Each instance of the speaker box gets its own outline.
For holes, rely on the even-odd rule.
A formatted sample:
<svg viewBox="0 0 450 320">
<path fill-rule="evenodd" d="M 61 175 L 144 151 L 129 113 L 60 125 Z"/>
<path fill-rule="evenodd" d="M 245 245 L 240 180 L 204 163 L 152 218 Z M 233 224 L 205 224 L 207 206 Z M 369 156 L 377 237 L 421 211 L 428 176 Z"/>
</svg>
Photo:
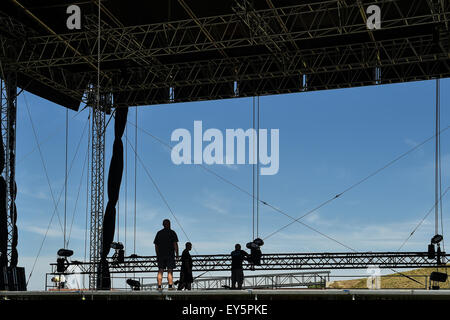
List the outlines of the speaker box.
<svg viewBox="0 0 450 320">
<path fill-rule="evenodd" d="M 430 279 L 431 281 L 446 282 L 448 277 L 448 275 L 444 273 L 438 272 L 432 272 L 430 275 Z"/>
<path fill-rule="evenodd" d="M 19 267 L 12 267 L 14 268 L 9 267 L 7 270 L 7 280 L 8 282 L 6 286 L 6 290 L 11 291 L 27 291 L 27 283 L 25 277 L 25 268 Z"/>
<path fill-rule="evenodd" d="M 1 286 L 3 280 L 3 290 L 10 291 L 26 291 L 26 284 L 25 269 L 22 267 L 5 267 L 2 271 L 3 275 L 0 281 Z"/>
<path fill-rule="evenodd" d="M 5 267 L 1 268 L 0 269 L 0 291 L 4 291 L 7 290 L 6 283 L 7 285 L 7 268 Z"/>
</svg>

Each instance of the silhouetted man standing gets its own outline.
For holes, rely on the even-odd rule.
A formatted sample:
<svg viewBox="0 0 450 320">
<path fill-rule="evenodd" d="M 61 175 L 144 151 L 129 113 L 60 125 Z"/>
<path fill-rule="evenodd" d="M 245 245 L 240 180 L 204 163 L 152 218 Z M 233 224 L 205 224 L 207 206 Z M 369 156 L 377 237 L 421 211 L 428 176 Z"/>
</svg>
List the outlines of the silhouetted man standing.
<svg viewBox="0 0 450 320">
<path fill-rule="evenodd" d="M 236 289 L 236 282 L 237 284 L 237 289 L 242 289 L 242 285 L 244 280 L 243 268 L 242 264 L 244 260 L 248 255 L 245 251 L 241 250 L 241 248 L 240 244 L 236 244 L 235 246 L 235 250 L 231 253 L 232 260 L 231 271 L 231 280 L 232 284 L 231 289 Z"/>
<path fill-rule="evenodd" d="M 179 256 L 178 241 L 177 233 L 170 229 L 170 220 L 166 219 L 163 222 L 164 228 L 157 233 L 154 241 L 158 264 L 158 274 L 157 278 L 158 284 L 158 289 L 161 290 L 163 273 L 166 268 L 168 273 L 167 278 L 169 286 L 169 290 L 173 289 L 173 270 L 176 266 L 175 259 L 175 253 L 177 260 Z"/>
<path fill-rule="evenodd" d="M 187 242 L 181 256 L 181 265 L 180 278 L 179 283 L 178 290 L 182 290 L 183 288 L 187 290 L 191 290 L 191 283 L 193 282 L 192 267 L 193 266 L 192 262 L 192 258 L 189 252 L 192 248 L 192 244 L 189 242 Z"/>
</svg>

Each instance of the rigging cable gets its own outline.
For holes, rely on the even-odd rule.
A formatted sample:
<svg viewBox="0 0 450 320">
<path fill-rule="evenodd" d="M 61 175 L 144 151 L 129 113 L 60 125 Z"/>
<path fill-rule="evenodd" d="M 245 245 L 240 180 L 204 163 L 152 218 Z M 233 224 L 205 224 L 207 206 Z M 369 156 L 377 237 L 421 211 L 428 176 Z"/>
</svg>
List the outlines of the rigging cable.
<svg viewBox="0 0 450 320">
<path fill-rule="evenodd" d="M 137 126 L 136 125 L 135 133 L 135 149 L 134 147 L 135 152 L 134 171 L 134 254 L 136 254 L 136 208 L 137 200 L 136 202 L 137 196 L 137 131 Z M 137 125 L 138 122 L 137 107 L 136 105 L 135 114 L 135 119 Z"/>
<path fill-rule="evenodd" d="M 435 150 L 435 204 L 436 202 L 435 209 L 435 235 L 439 234 L 438 233 L 439 219 L 439 191 L 440 177 L 439 173 L 440 169 L 439 165 L 440 147 L 439 140 L 440 142 L 439 135 L 440 112 L 439 99 L 439 79 L 436 79 L 436 116 L 435 114 L 436 122 L 436 127 Z"/>
<path fill-rule="evenodd" d="M 419 148 L 434 138 L 435 134 L 395 158 L 386 164 L 352 185 L 337 195 L 323 202 L 298 218 L 291 217 L 282 210 L 263 200 L 259 200 L 262 204 L 267 206 L 276 211 L 288 217 L 294 221 L 275 232 L 274 232 L 264 239 L 264 240 L 272 236 L 276 233 L 286 228 L 296 222 L 301 224 L 306 227 L 307 225 L 299 221 L 303 218 L 309 215 L 333 201 L 340 197 L 345 193 L 358 186 L 400 160 Z M 253 198 L 252 194 L 236 184 L 203 165 L 200 165 L 201 168 L 213 175 L 220 180 L 232 186 L 243 193 Z M 160 138 L 152 134 L 146 130 L 139 127 L 138 129 L 158 142 L 170 150 L 172 150 L 173 147 Z M 345 247 L 348 247 L 337 240 L 327 236 L 327 238 Z M 440 131 L 441 134 L 449 129 L 450 125 Z M 317 232 L 322 235 L 319 231 L 311 227 L 310 228 L 315 232 Z M 131 122 L 127 122 L 136 127 L 138 126 Z"/>
<path fill-rule="evenodd" d="M 85 218 L 85 228 L 84 249 L 84 261 L 88 260 L 87 259 L 87 236 L 88 224 L 89 202 L 89 185 L 90 187 L 89 180 L 89 166 L 87 166 L 86 169 L 86 197 Z M 91 109 L 89 109 L 88 120 L 88 131 L 87 152 L 87 163 L 90 163 L 90 154 L 91 130 L 90 120 L 91 116 Z M 85 274 L 83 274 L 83 286 L 85 289 Z"/>
<path fill-rule="evenodd" d="M 63 248 L 66 248 L 66 230 L 67 210 L 67 185 L 68 181 L 67 176 L 68 153 L 68 109 L 66 108 L 66 123 L 65 144 L 65 171 L 64 192 L 64 239 L 64 243 Z"/>
<path fill-rule="evenodd" d="M 307 212 L 301 216 L 290 223 L 275 231 L 268 235 L 264 240 L 283 230 L 299 220 L 304 218 L 309 215 L 326 205 L 340 197 L 344 194 L 348 192 L 366 181 L 394 164 L 401 159 L 405 157 L 426 143 L 433 139 L 437 135 L 433 135 L 397 157 L 392 160 L 385 165 L 381 167 L 362 179 L 355 183 L 350 186 L 343 191 L 337 194 L 333 197 L 323 202 L 319 205 L 313 209 Z M 438 133 L 441 134 L 449 129 L 450 125 L 445 128 Z M 280 212 L 279 208 L 276 208 L 269 204 L 266 204 L 275 210 Z M 264 201 L 261 202 L 265 205 Z"/>
<path fill-rule="evenodd" d="M 252 147 L 253 151 L 252 166 L 252 240 L 255 239 L 255 172 L 256 168 L 255 161 L 256 156 L 255 151 L 256 146 L 255 145 L 256 134 L 255 131 L 255 98 L 253 95 L 252 99 L 253 123 L 252 121 L 253 135 L 253 140 Z"/>
<path fill-rule="evenodd" d="M 176 222 L 189 242 L 193 243 L 192 242 L 182 226 L 172 209 L 169 204 L 166 198 L 163 194 L 161 190 L 145 165 L 141 158 L 140 158 L 130 142 L 126 136 L 127 141 L 132 149 L 134 153 L 136 158 L 140 163 L 149 178 L 163 201 L 171 214 L 174 218 Z M 192 245 L 193 250 L 198 254 L 198 253 L 194 246 Z"/>
<path fill-rule="evenodd" d="M 74 207 L 72 215 L 71 223 L 69 231 L 67 243 L 67 247 L 69 246 L 70 238 L 71 238 L 72 230 L 74 222 L 74 219 L 78 203 L 79 197 L 80 194 L 83 181 L 85 169 L 86 167 L 87 159 L 89 152 L 86 152 L 85 158 L 83 161 L 82 173 L 81 176 L 76 198 Z"/>
<path fill-rule="evenodd" d="M 128 143 L 125 143 L 125 189 L 124 214 L 124 254 L 126 257 L 127 245 L 127 212 L 128 192 L 128 174 L 127 176 L 128 170 Z M 129 126 L 125 125 L 125 136 L 127 140 L 128 138 L 128 127 Z M 127 277 L 127 273 L 125 269 L 125 277 Z"/>
<path fill-rule="evenodd" d="M 55 213 L 58 214 L 58 206 L 61 199 L 64 188 L 61 188 L 56 205 L 54 207 L 53 213 L 51 217 L 45 233 L 37 254 L 27 281 L 27 286 L 30 280 L 39 257 L 41 252 L 47 236 L 53 220 Z M 68 177 L 69 177 L 72 169 L 83 137 L 88 123 L 89 119 L 86 123 L 82 134 L 71 162 L 68 172 Z M 28 104 L 25 94 L 23 96 L 28 112 L 33 129 L 34 126 Z M 40 153 L 42 162 L 43 161 L 42 154 Z M 43 163 L 43 167 L 45 168 L 45 163 Z M 39 145 L 39 141 L 37 140 L 37 144 Z M 35 139 L 37 139 L 37 135 L 36 134 Z M 40 151 L 40 146 L 38 150 Z"/>
<path fill-rule="evenodd" d="M 439 134 L 439 170 L 440 182 L 439 187 L 440 191 L 439 192 L 440 196 L 440 200 L 441 230 L 441 234 L 444 235 L 444 226 L 443 213 L 442 192 L 442 175 L 441 154 L 441 134 Z M 438 79 L 438 87 L 439 91 L 438 93 L 438 97 L 439 111 L 440 109 L 441 102 L 440 85 L 440 79 Z M 443 250 L 445 253 L 445 237 L 442 241 Z M 439 131 L 437 132 L 440 132 L 440 118 L 439 121 Z M 440 116 L 440 110 L 439 112 L 439 118 Z"/>
<path fill-rule="evenodd" d="M 34 126 L 34 122 L 32 120 L 31 114 L 26 97 L 26 95 L 23 95 L 28 114 L 32 128 L 36 144 L 37 145 L 40 157 L 41 163 L 43 167 L 46 178 L 47 183 L 49 187 L 54 206 L 55 206 L 55 210 L 57 214 L 58 220 L 61 230 L 62 231 L 64 230 L 61 221 L 58 210 L 58 205 L 55 200 L 52 187 L 51 186 L 46 165 L 43 157 L 39 142 L 36 131 Z"/>
<path fill-rule="evenodd" d="M 259 153 L 260 145 L 260 98 L 261 97 L 257 96 L 257 159 L 256 176 L 257 180 L 256 184 L 257 192 L 256 205 L 257 203 L 256 212 L 256 237 L 259 238 L 259 205 L 260 183 L 260 160 L 259 156 L 260 152 Z"/>
<path fill-rule="evenodd" d="M 200 163 L 201 168 L 215 176 L 219 179 L 231 185 L 240 191 L 255 199 L 255 197 L 249 192 L 227 179 L 201 164 Z M 326 235 L 318 230 L 300 221 L 295 221 L 298 223 L 323 236 L 330 240 L 331 240 L 339 244 L 348 249 L 352 249 L 336 239 Z M 172 150 L 172 146 L 166 143 L 161 139 L 155 136 L 143 129 L 139 128 L 143 132 L 152 137 L 170 150 Z M 275 210 L 293 220 L 295 220 L 295 218 L 289 215 L 264 201 L 259 200 L 264 204 L 269 206 Z M 136 127 L 138 127 L 131 122 L 128 122 Z M 130 145 L 132 147 L 131 142 Z"/>
<path fill-rule="evenodd" d="M 436 206 L 438 206 L 438 202 L 434 202 L 436 203 L 433 205 L 422 219 L 413 230 L 398 249 L 397 251 L 398 253 L 415 233 L 418 229 L 423 223 L 430 214 L 432 213 Z M 441 201 L 443 197 L 447 194 L 450 189 L 450 187 L 447 187 L 447 188 L 441 196 L 439 201 Z"/>
</svg>

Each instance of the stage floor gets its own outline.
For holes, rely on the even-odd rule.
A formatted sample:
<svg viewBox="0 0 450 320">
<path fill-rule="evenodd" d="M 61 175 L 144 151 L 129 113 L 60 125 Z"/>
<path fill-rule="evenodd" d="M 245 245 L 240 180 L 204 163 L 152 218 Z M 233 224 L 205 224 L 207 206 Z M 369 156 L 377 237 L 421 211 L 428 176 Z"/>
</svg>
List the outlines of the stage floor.
<svg viewBox="0 0 450 320">
<path fill-rule="evenodd" d="M 154 300 L 205 301 L 236 300 L 258 301 L 277 300 L 450 300 L 450 290 L 341 290 L 336 290 L 332 289 L 320 290 L 311 289 L 287 290 L 217 290 L 173 291 L 163 290 L 162 292 L 154 291 L 136 291 L 132 292 L 116 291 L 58 291 L 48 292 L 42 291 L 10 292 L 0 291 L 0 299 L 7 300 L 108 300 Z"/>
</svg>

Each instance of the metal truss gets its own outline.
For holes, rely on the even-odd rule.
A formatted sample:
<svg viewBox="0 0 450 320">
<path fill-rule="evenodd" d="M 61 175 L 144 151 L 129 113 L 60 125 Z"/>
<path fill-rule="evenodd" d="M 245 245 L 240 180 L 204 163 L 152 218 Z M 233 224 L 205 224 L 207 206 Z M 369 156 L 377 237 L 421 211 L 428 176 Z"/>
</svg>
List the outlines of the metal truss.
<svg viewBox="0 0 450 320">
<path fill-rule="evenodd" d="M 0 116 L 1 120 L 1 134 L 3 149 L 3 154 L 5 163 L 2 175 L 6 182 L 7 226 L 8 230 L 7 241 L 7 258 L 11 266 L 16 266 L 18 257 L 16 248 L 17 244 L 17 226 L 16 228 L 17 213 L 15 204 L 16 188 L 15 176 L 16 150 L 16 135 L 17 91 L 16 74 L 13 72 L 8 72 L 2 68 L 1 70 L 3 79 L 0 79 L 0 87 L 1 91 L 0 96 L 1 112 Z"/>
<path fill-rule="evenodd" d="M 243 289 L 273 289 L 293 287 L 301 287 L 318 286 L 325 289 L 326 284 L 330 279 L 330 271 L 322 271 L 320 272 L 306 272 L 270 274 L 249 275 L 245 275 L 243 285 Z M 231 287 L 231 277 L 207 277 L 195 279 L 192 284 L 192 289 L 197 290 L 208 290 L 221 289 Z M 153 290 L 157 289 L 157 283 L 153 283 L 151 284 L 145 284 L 141 286 L 141 290 Z"/>
<path fill-rule="evenodd" d="M 382 9 L 382 30 L 373 31 L 367 30 L 365 8 L 371 3 L 364 1 L 313 1 L 286 7 L 276 7 L 276 0 L 265 0 L 270 6 L 266 9 L 255 9 L 246 1 L 235 1 L 234 13 L 210 17 L 195 17 L 195 10 L 180 1 L 191 19 L 127 27 L 116 20 L 115 26 L 102 21 L 101 52 L 102 72 L 100 82 L 102 87 L 117 95 L 116 105 L 138 105 L 215 99 L 338 88 L 419 80 L 450 76 L 449 29 L 450 5 L 449 1 L 429 0 L 381 0 L 376 2 Z M 96 83 L 96 70 L 92 65 L 97 59 L 98 41 L 94 19 L 86 16 L 87 23 L 84 31 L 64 34 L 38 35 L 32 34 L 16 45 L 18 54 L 13 57 L 0 48 L 0 56 L 18 71 L 32 75 L 37 80 L 67 95 L 82 96 L 86 89 L 86 83 Z M 11 23 L 0 19 L 0 28 L 11 29 Z M 0 44 L 6 45 L 13 40 L 0 35 Z"/>
<path fill-rule="evenodd" d="M 244 265 L 244 270 L 320 270 L 343 269 L 364 269 L 368 267 L 375 266 L 382 268 L 394 269 L 401 268 L 421 268 L 436 267 L 438 264 L 436 260 L 428 260 L 426 252 L 363 252 L 359 253 L 298 253 L 276 254 L 263 254 L 262 258 L 261 265 L 257 266 L 249 264 Z M 138 256 L 136 257 L 127 257 L 123 263 L 117 263 L 111 257 L 109 260 L 111 273 L 140 273 L 157 272 L 158 270 L 156 257 Z M 193 263 L 193 271 L 227 271 L 231 270 L 231 259 L 230 255 L 192 255 Z M 88 273 L 92 270 L 91 263 L 74 261 L 68 264 L 67 272 L 72 272 L 76 269 L 82 273 Z M 439 265 L 445 265 L 449 255 L 443 253 Z M 52 268 L 52 272 L 56 272 L 56 264 L 51 264 Z"/>
<path fill-rule="evenodd" d="M 365 17 L 361 13 L 362 5 L 357 1 L 328 1 L 311 2 L 289 7 L 246 11 L 239 5 L 236 10 L 236 14 L 199 18 L 181 21 L 172 21 L 164 23 L 115 28 L 111 27 L 102 29 L 103 39 L 107 45 L 102 50 L 102 62 L 148 57 L 153 57 L 200 52 L 240 48 L 249 46 L 266 45 L 269 40 L 273 44 L 287 44 L 293 41 L 316 39 L 326 37 L 367 33 Z M 92 32 L 73 32 L 65 34 L 29 37 L 17 59 L 17 65 L 27 67 L 49 67 L 82 64 L 86 63 L 86 58 L 95 61 L 97 54 L 97 33 Z M 429 0 L 429 8 L 424 8 L 422 0 L 410 0 L 407 7 L 404 0 L 382 0 L 377 3 L 389 16 L 383 17 L 383 30 L 397 29 L 407 26 L 419 26 L 447 20 L 450 10 L 450 4 L 443 2 L 441 12 L 437 12 Z M 250 29 L 256 23 L 257 29 L 253 35 Z M 42 56 L 43 49 L 52 54 Z M 67 50 L 68 44 L 77 50 Z M 83 57 L 76 53 L 82 51 Z M 32 57 L 42 57 L 37 60 Z M 308 21 L 314 22 L 308 25 Z"/>
<path fill-rule="evenodd" d="M 89 273 L 89 285 L 90 289 L 95 289 L 97 285 L 97 276 L 95 268 L 100 260 L 103 221 L 104 207 L 104 186 L 105 156 L 105 116 L 106 112 L 111 106 L 112 102 L 112 98 L 110 94 L 100 94 L 98 97 L 96 87 L 92 87 L 92 89 L 88 94 L 88 100 L 91 101 L 92 109 L 91 151 L 91 164 L 90 217 L 90 266 L 92 267 Z"/>
</svg>

